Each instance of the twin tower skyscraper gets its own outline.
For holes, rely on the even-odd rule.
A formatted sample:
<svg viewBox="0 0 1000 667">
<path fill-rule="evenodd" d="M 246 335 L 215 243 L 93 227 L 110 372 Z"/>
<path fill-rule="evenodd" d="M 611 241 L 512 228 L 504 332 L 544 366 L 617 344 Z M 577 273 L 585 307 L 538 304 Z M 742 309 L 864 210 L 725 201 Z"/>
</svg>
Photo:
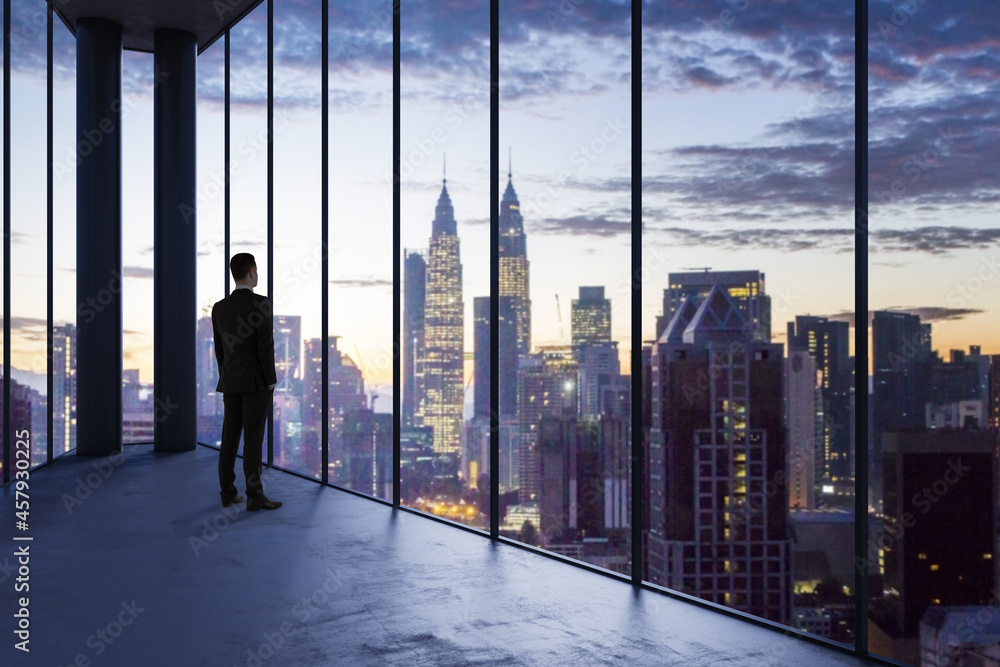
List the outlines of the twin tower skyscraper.
<svg viewBox="0 0 1000 667">
<path fill-rule="evenodd" d="M 460 246 L 452 202 L 443 179 L 426 256 L 419 251 L 406 251 L 404 258 L 404 289 L 402 421 L 404 427 L 432 427 L 434 452 L 460 452 L 466 389 L 464 381 L 464 308 Z M 518 359 L 530 353 L 531 329 L 529 287 L 529 266 L 526 254 L 526 242 L 519 202 L 508 169 L 508 182 L 501 201 L 499 254 L 500 324 L 494 330 L 500 332 L 500 355 L 501 413 L 516 413 L 516 376 Z"/>
</svg>

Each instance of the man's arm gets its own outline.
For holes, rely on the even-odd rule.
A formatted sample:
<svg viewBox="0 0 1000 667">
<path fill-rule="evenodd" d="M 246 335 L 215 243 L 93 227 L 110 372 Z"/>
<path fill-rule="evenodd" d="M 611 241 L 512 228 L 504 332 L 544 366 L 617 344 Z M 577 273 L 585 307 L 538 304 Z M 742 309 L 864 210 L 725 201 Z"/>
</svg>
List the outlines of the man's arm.
<svg viewBox="0 0 1000 667">
<path fill-rule="evenodd" d="M 220 376 L 222 371 L 223 364 L 224 350 L 223 337 L 219 329 L 219 326 L 216 317 L 216 307 L 214 304 L 211 315 L 213 328 L 214 345 L 215 355 L 217 360 Z"/>
<path fill-rule="evenodd" d="M 257 303 L 263 316 L 262 323 L 256 328 L 258 348 L 257 353 L 266 384 L 273 389 L 277 382 L 276 377 L 275 357 L 273 332 L 272 309 L 270 299 L 265 297 Z"/>
</svg>

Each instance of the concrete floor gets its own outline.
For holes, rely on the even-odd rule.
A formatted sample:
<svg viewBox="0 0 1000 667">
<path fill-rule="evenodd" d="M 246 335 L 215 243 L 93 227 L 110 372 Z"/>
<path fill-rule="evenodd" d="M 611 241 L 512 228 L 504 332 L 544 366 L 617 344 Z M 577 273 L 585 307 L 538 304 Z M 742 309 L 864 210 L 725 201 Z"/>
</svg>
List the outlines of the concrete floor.
<svg viewBox="0 0 1000 667">
<path fill-rule="evenodd" d="M 223 511 L 217 499 L 217 451 L 203 446 L 182 454 L 154 454 L 149 446 L 129 446 L 117 467 L 107 460 L 67 456 L 31 474 L 29 531 L 15 530 L 13 483 L 0 489 L 0 520 L 6 546 L 0 553 L 0 585 L 3 591 L 0 664 L 180 666 L 343 665 L 830 665 L 859 666 L 871 663 L 568 565 L 296 477 L 265 469 L 265 493 L 286 504 L 276 511 L 247 513 L 242 506 Z M 13 551 L 21 544 L 30 544 L 30 655 L 14 649 L 16 558 Z M 14 535 L 33 535 L 32 542 L 13 542 Z"/>
</svg>

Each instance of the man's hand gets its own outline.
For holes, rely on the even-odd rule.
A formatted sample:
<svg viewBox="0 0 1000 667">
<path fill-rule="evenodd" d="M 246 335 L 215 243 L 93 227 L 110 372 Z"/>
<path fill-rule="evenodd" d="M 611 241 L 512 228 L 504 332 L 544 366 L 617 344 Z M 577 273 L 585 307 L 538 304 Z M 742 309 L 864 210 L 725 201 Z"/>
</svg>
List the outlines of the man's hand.
<svg viewBox="0 0 1000 667">
<path fill-rule="evenodd" d="M 273 384 L 269 386 L 269 389 L 273 391 L 276 385 L 277 384 Z"/>
</svg>

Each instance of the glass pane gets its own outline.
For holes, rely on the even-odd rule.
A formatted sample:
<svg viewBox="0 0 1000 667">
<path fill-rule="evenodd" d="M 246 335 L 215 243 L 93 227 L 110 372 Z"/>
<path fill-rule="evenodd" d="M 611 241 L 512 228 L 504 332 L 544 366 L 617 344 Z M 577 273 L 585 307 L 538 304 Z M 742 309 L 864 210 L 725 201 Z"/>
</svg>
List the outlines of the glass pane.
<svg viewBox="0 0 1000 667">
<path fill-rule="evenodd" d="M 10 148 L 11 254 L 10 279 L 18 288 L 11 288 L 11 421 L 7 433 L 13 434 L 26 429 L 30 434 L 30 459 L 32 466 L 44 463 L 47 457 L 47 207 L 46 121 L 47 117 L 46 84 L 46 13 L 44 3 L 16 0 L 11 3 L 11 143 Z"/>
<path fill-rule="evenodd" d="M 998 193 L 995 164 L 1000 144 L 995 113 L 997 58 L 992 4 L 973 1 L 947 7 L 920 6 L 915 13 L 882 1 L 871 3 L 868 42 L 869 147 L 869 215 L 876 225 L 869 239 L 870 432 L 869 539 L 866 562 L 869 578 L 869 651 L 912 665 L 985 664 L 996 662 L 997 440 L 1000 357 L 996 335 L 1000 312 L 993 306 L 1000 295 L 994 241 Z"/>
<path fill-rule="evenodd" d="M 122 108 L 122 227 L 123 383 L 122 394 L 123 416 L 123 443 L 152 442 L 154 421 L 153 374 L 153 94 L 153 55 L 125 50 L 123 55 Z"/>
<path fill-rule="evenodd" d="M 204 444 L 220 447 L 224 409 L 222 395 L 216 392 L 219 376 L 218 363 L 215 355 L 214 338 L 211 316 L 212 306 L 225 296 L 225 276 L 229 271 L 224 242 L 225 202 L 225 146 L 224 89 L 225 81 L 224 58 L 225 40 L 224 36 L 201 54 L 197 62 L 197 192 L 196 196 L 197 234 L 197 296 L 199 308 L 197 330 L 197 441 Z"/>
<path fill-rule="evenodd" d="M 466 2 L 459 8 L 437 4 L 402 12 L 401 191 L 403 256 L 395 260 L 403 263 L 404 318 L 409 310 L 405 349 L 401 352 L 405 376 L 412 377 L 413 401 L 404 396 L 408 408 L 403 421 L 413 423 L 400 434 L 402 502 L 416 508 L 477 527 L 488 527 L 489 475 L 488 415 L 474 415 L 473 385 L 489 387 L 489 377 L 475 376 L 475 299 L 490 296 L 490 231 L 489 2 Z"/>
<path fill-rule="evenodd" d="M 853 351 L 854 3 L 840 0 L 828 3 L 728 3 L 720 7 L 648 9 L 644 14 L 643 139 L 643 333 L 656 340 L 645 352 L 649 518 L 645 580 L 851 645 L 854 619 L 853 504 Z"/>
<path fill-rule="evenodd" d="M 627 575 L 631 572 L 630 521 L 630 412 L 631 296 L 629 280 L 631 253 L 631 24 L 628 4 L 609 5 L 599 13 L 583 5 L 564 3 L 548 11 L 545 20 L 528 11 L 501 4 L 501 136 L 506 170 L 500 216 L 500 303 L 501 479 L 517 489 L 517 498 L 502 508 L 501 534 Z"/>
<path fill-rule="evenodd" d="M 227 266 L 231 257 L 238 253 L 249 253 L 254 256 L 259 275 L 255 293 L 269 296 L 274 302 L 274 295 L 267 295 L 268 276 L 270 269 L 270 259 L 267 255 L 267 139 L 267 3 L 263 2 L 231 29 L 230 82 L 231 117 L 230 122 L 230 171 L 231 193 L 230 226 L 231 242 L 230 257 L 225 259 Z M 267 461 L 267 436 L 263 445 L 263 460 Z M 231 290 L 236 282 L 231 278 Z M 241 437 L 240 454 L 243 447 Z"/>
<path fill-rule="evenodd" d="M 393 405 L 393 377 L 395 358 L 393 347 L 393 260 L 391 245 L 393 230 L 392 131 L 392 7 L 382 2 L 370 1 L 357 3 L 333 2 L 330 7 L 329 50 L 329 312 L 327 425 L 329 429 L 329 482 L 386 499 L 392 499 Z M 321 341 L 314 341 L 308 353 L 314 364 L 321 356 Z"/>
<path fill-rule="evenodd" d="M 321 442 L 322 412 L 317 401 L 323 384 L 319 354 L 305 355 L 306 351 L 320 352 L 322 331 L 320 314 L 322 253 L 321 243 L 321 6 L 318 0 L 295 3 L 276 3 L 274 9 L 274 258 L 274 331 L 277 384 L 273 394 L 274 412 L 274 464 L 318 478 L 321 474 Z"/>
<path fill-rule="evenodd" d="M 53 203 L 54 209 L 53 232 L 53 395 L 53 455 L 57 456 L 76 447 L 76 252 L 76 77 L 76 39 L 59 18 L 54 16 L 53 63 L 54 76 L 53 83 Z"/>
</svg>

